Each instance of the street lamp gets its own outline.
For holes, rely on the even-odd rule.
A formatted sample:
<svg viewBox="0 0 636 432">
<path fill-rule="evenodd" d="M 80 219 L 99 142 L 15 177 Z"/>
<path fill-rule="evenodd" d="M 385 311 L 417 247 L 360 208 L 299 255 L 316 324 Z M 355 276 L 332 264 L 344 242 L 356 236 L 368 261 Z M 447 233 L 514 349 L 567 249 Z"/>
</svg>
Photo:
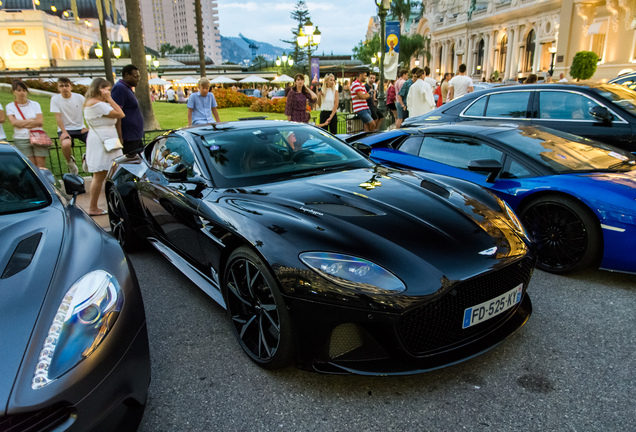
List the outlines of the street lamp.
<svg viewBox="0 0 636 432">
<path fill-rule="evenodd" d="M 308 19 L 304 26 L 300 28 L 297 38 L 297 45 L 301 48 L 307 47 L 308 57 L 308 76 L 311 83 L 311 53 L 312 47 L 316 47 L 320 44 L 321 40 L 321 33 L 316 26 L 314 27 L 313 23 Z"/>
<path fill-rule="evenodd" d="M 112 50 L 113 54 L 117 60 L 121 57 L 121 48 L 120 48 L 115 45 L 114 44 Z"/>
<path fill-rule="evenodd" d="M 553 43 L 548 49 L 551 55 L 551 60 L 549 74 L 551 78 L 553 76 L 553 72 L 554 62 L 555 56 L 557 49 L 556 45 Z"/>
<path fill-rule="evenodd" d="M 101 46 L 102 45 L 97 44 L 95 48 L 94 49 L 95 56 L 101 60 L 103 55 L 103 50 Z"/>
<path fill-rule="evenodd" d="M 379 69 L 380 67 L 380 79 L 378 89 L 378 108 L 382 113 L 386 113 L 386 105 L 384 89 L 384 64 L 386 48 L 386 37 L 385 20 L 390 8 L 391 0 L 375 0 L 376 5 L 378 8 L 378 15 L 380 20 L 381 42 L 381 47 L 382 47 L 379 58 L 380 62 Z"/>
</svg>

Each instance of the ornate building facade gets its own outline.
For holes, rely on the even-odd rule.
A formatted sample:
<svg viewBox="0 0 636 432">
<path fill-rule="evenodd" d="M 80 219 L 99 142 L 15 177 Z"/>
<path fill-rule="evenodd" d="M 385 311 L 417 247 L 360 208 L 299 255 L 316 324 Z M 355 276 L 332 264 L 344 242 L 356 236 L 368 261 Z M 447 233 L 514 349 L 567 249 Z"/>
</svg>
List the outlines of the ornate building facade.
<svg viewBox="0 0 636 432">
<path fill-rule="evenodd" d="M 515 80 L 533 73 L 543 77 L 552 69 L 556 78 L 560 73 L 568 74 L 574 55 L 580 51 L 594 51 L 600 58 L 593 80 L 606 80 L 617 76 L 620 70 L 636 69 L 636 17 L 636 0 L 478 0 L 471 6 L 471 0 L 426 0 L 425 5 L 426 12 L 413 31 L 431 38 L 431 68 L 439 74 L 446 72 L 456 72 L 459 64 L 466 63 L 469 74 L 478 79 L 484 77 L 488 79 L 494 76 Z"/>
</svg>

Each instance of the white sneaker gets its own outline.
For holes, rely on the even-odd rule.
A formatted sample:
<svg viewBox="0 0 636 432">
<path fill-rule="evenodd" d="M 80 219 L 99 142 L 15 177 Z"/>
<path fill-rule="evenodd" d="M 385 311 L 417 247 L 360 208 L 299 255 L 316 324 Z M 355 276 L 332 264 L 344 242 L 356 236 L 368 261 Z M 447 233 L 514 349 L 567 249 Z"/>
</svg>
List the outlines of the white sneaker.
<svg viewBox="0 0 636 432">
<path fill-rule="evenodd" d="M 77 165 L 76 165 L 74 156 L 71 156 L 71 161 L 67 163 L 67 165 L 69 173 L 74 174 L 78 174 L 79 171 Z"/>
</svg>

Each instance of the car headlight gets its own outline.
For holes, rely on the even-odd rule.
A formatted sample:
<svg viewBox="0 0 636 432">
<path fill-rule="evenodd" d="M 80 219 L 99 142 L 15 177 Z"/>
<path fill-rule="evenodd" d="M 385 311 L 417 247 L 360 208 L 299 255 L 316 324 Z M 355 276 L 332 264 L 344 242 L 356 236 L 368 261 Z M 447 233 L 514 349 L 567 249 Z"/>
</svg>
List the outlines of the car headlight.
<svg viewBox="0 0 636 432">
<path fill-rule="evenodd" d="M 99 345 L 112 327 L 118 316 L 123 304 L 123 293 L 116 279 L 110 274 L 102 270 L 96 270 L 85 275 L 81 278 L 67 291 L 51 325 L 40 354 L 32 382 L 32 389 L 38 389 L 44 387 L 65 373 L 91 354 Z"/>
<path fill-rule="evenodd" d="M 361 258 L 336 253 L 318 252 L 306 252 L 299 255 L 301 261 L 326 279 L 342 287 L 376 294 L 378 293 L 393 294 L 403 292 L 406 288 L 403 282 L 390 272 L 376 264 Z"/>
<path fill-rule="evenodd" d="M 509 205 L 504 201 L 500 199 L 500 203 L 502 208 L 508 217 L 511 227 L 516 231 L 526 237 L 529 237 L 526 231 L 518 217 Z"/>
</svg>

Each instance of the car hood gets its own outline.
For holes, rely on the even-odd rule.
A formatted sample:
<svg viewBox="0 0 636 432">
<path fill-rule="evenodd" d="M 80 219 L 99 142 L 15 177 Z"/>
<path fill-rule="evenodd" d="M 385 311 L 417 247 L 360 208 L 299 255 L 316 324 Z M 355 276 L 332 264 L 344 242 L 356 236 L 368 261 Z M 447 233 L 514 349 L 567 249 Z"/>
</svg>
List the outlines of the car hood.
<svg viewBox="0 0 636 432">
<path fill-rule="evenodd" d="M 430 268 L 436 275 L 440 273 L 452 280 L 465 279 L 509 257 L 519 257 L 527 252 L 526 239 L 511 228 L 509 219 L 503 215 L 499 202 L 493 196 L 476 186 L 463 181 L 446 177 L 376 167 L 368 169 L 360 169 L 259 186 L 251 190 L 243 190 L 236 196 L 225 195 L 224 200 L 234 210 L 245 214 L 250 213 L 247 217 L 287 237 L 289 243 L 297 242 L 299 251 L 310 249 L 354 254 L 383 265 L 393 260 L 390 268 L 414 266 Z"/>
<path fill-rule="evenodd" d="M 7 401 L 36 323 L 60 254 L 65 228 L 65 217 L 61 207 L 50 206 L 43 209 L 30 212 L 0 216 L 0 242 L 3 246 L 0 255 L 0 401 L 0 416 L 4 413 Z M 19 263 L 32 259 L 26 268 L 12 275 L 12 269 L 25 267 Z M 20 243 L 21 247 L 15 252 Z"/>
</svg>

